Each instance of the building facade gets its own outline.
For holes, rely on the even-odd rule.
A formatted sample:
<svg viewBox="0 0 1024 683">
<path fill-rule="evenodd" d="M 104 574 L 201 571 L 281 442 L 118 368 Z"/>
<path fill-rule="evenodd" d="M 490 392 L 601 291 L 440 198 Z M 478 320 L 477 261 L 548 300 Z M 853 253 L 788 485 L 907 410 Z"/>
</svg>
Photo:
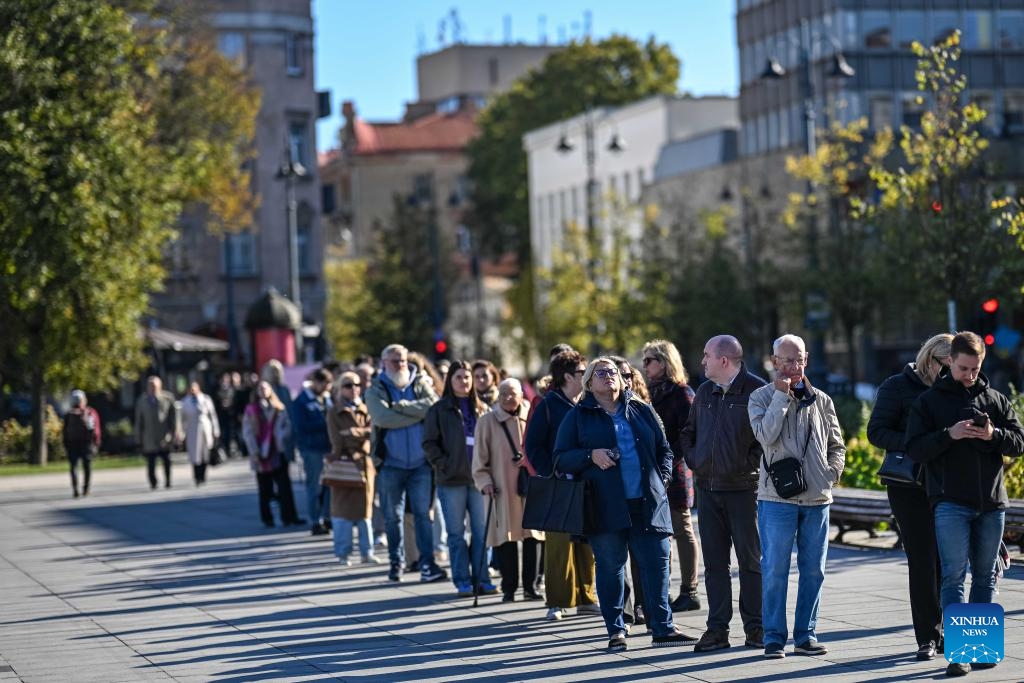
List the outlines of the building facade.
<svg viewBox="0 0 1024 683">
<path fill-rule="evenodd" d="M 315 123 L 319 110 L 314 84 L 313 25 L 310 0 L 217 0 L 209 5 L 209 21 L 215 30 L 220 52 L 242 64 L 261 93 L 255 140 L 256 154 L 252 168 L 253 189 L 260 201 L 250 229 L 224 238 L 210 235 L 202 212 L 188 212 L 179 223 L 180 236 L 169 254 L 169 270 L 164 290 L 151 298 L 155 319 L 162 326 L 239 340 L 238 357 L 252 359 L 247 333 L 241 328 L 247 309 L 271 287 L 294 298 L 290 288 L 290 248 L 286 183 L 278 174 L 289 157 L 303 167 L 305 175 L 294 178 L 300 290 L 303 318 L 314 326 L 322 322 L 326 294 L 322 277 L 323 237 L 320 227 L 320 187 L 316 152 Z"/>
</svg>

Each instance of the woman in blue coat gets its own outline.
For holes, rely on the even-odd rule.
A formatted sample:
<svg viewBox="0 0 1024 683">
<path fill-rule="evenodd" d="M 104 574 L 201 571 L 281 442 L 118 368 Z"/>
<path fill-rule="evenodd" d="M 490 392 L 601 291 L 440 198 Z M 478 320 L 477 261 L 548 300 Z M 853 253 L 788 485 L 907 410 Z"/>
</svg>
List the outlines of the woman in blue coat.
<svg viewBox="0 0 1024 683">
<path fill-rule="evenodd" d="M 673 453 L 654 409 L 626 390 L 617 366 L 610 358 L 602 357 L 591 362 L 583 377 L 585 396 L 561 423 L 555 445 L 555 470 L 590 481 L 590 501 L 594 516 L 590 521 L 589 539 L 595 556 L 597 593 L 609 636 L 608 649 L 614 651 L 625 650 L 627 632 L 623 618 L 624 574 L 628 549 L 637 559 L 643 584 L 646 611 L 655 647 L 693 645 L 697 638 L 681 633 L 673 624 L 669 601 L 670 540 L 672 529 L 666 485 L 672 474 Z"/>
</svg>

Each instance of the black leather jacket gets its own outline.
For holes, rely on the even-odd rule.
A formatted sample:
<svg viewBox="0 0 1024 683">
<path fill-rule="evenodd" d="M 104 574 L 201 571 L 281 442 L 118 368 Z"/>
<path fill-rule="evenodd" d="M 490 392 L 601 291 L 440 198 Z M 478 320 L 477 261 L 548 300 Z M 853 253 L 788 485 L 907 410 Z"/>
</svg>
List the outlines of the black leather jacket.
<svg viewBox="0 0 1024 683">
<path fill-rule="evenodd" d="M 762 449 L 752 430 L 748 413 L 748 399 L 753 391 L 766 384 L 764 380 L 748 372 L 742 363 L 741 369 L 725 394 L 714 382 L 706 381 L 698 388 L 680 439 L 684 458 L 695 474 L 697 487 L 714 491 L 756 490 Z"/>
</svg>

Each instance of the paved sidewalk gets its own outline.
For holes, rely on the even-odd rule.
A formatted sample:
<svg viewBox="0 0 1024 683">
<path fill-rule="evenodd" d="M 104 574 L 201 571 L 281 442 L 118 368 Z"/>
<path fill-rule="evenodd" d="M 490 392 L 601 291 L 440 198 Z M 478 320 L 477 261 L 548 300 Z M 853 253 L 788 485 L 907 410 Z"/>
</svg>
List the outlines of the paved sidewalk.
<svg viewBox="0 0 1024 683">
<path fill-rule="evenodd" d="M 607 655 L 600 617 L 576 615 L 556 624 L 544 621 L 544 608 L 536 603 L 501 604 L 498 596 L 483 597 L 475 610 L 470 599 L 455 599 L 451 583 L 388 585 L 383 567 L 339 567 L 327 539 L 310 537 L 307 530 L 264 530 L 257 516 L 254 479 L 243 462 L 232 461 L 210 472 L 210 484 L 195 490 L 187 466 L 175 465 L 175 488 L 150 492 L 142 469 L 96 472 L 92 496 L 72 501 L 67 476 L 0 477 L 0 681 L 139 681 L 162 680 L 235 682 L 293 680 L 393 681 L 823 681 L 834 682 L 944 680 L 944 660 L 920 663 L 913 658 L 904 556 L 899 552 L 831 547 L 818 631 L 829 655 L 768 661 L 734 637 L 731 649 L 699 655 L 688 649 L 651 649 L 646 635 L 631 636 L 627 653 Z M 1006 660 L 995 669 L 970 673 L 968 681 L 1024 681 L 1024 568 L 1015 565 L 1000 586 L 999 601 L 1006 610 Z M 686 631 L 699 635 L 707 612 L 695 612 L 676 619 Z M 732 633 L 742 634 L 737 615 Z"/>
</svg>

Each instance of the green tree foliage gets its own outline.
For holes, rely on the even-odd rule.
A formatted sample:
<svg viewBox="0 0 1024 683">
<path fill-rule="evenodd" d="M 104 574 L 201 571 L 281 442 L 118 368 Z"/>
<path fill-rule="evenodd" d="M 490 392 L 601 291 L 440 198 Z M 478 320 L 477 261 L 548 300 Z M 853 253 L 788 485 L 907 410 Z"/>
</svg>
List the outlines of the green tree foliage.
<svg viewBox="0 0 1024 683">
<path fill-rule="evenodd" d="M 350 360 L 365 352 L 375 356 L 384 346 L 376 347 L 367 342 L 363 330 L 365 321 L 373 316 L 374 298 L 367 282 L 369 263 L 367 259 L 351 259 L 327 258 L 324 268 L 324 276 L 327 292 L 325 316 L 325 332 L 336 358 Z"/>
<path fill-rule="evenodd" d="M 551 54 L 540 67 L 523 76 L 506 92 L 495 97 L 479 117 L 480 134 L 468 147 L 470 162 L 468 174 L 473 183 L 474 210 L 471 222 L 483 248 L 492 255 L 516 252 L 523 266 L 529 257 L 529 222 L 526 157 L 522 145 L 522 137 L 527 132 L 583 112 L 589 106 L 620 105 L 659 93 L 670 94 L 675 92 L 681 64 L 666 44 L 659 44 L 651 38 L 642 46 L 629 37 L 614 35 L 599 41 L 575 42 Z"/>
<path fill-rule="evenodd" d="M 145 367 L 138 325 L 148 306 L 148 296 L 163 281 L 162 254 L 184 202 L 206 201 L 230 223 L 228 200 L 213 197 L 227 187 L 212 180 L 214 171 L 239 158 L 233 146 L 213 143 L 220 135 L 237 143 L 243 136 L 232 124 L 233 113 L 211 114 L 231 102 L 211 105 L 205 114 L 224 124 L 216 132 L 190 121 L 175 132 L 166 128 L 175 117 L 203 101 L 204 87 L 194 83 L 182 94 L 189 55 L 167 48 L 174 43 L 167 29 L 141 25 L 120 7 L 83 0 L 0 0 L 0 83 L 0 169 L 5 181 L 0 187 L 0 309 L 5 332 L 0 337 L 0 355 L 5 377 L 26 378 L 33 392 L 33 462 L 46 463 L 46 448 L 43 436 L 43 398 L 48 387 L 107 388 Z M 212 89 L 207 95 L 244 101 L 223 89 Z"/>
</svg>

